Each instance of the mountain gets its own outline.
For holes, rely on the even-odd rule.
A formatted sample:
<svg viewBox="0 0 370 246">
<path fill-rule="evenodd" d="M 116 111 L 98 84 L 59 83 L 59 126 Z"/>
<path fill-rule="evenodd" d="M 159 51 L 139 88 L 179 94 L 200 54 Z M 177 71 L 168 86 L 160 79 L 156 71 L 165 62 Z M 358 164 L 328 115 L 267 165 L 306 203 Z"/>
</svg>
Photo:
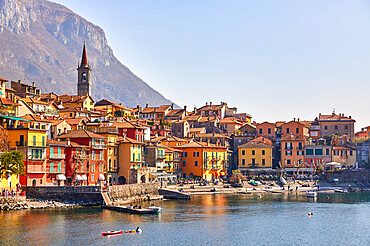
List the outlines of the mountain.
<svg viewBox="0 0 370 246">
<path fill-rule="evenodd" d="M 86 42 L 88 61 L 92 68 L 92 96 L 97 100 L 104 98 L 132 107 L 148 104 L 152 106 L 172 103 L 134 74 L 126 67 L 118 61 L 108 43 L 103 30 L 99 27 L 89 22 L 62 5 L 43 0 L 0 0 L 0 77 L 10 80 L 16 81 L 20 79 L 27 83 L 34 82 L 45 93 L 53 91 L 58 94 L 76 94 L 77 86 L 77 66 L 81 59 L 83 43 Z"/>
</svg>

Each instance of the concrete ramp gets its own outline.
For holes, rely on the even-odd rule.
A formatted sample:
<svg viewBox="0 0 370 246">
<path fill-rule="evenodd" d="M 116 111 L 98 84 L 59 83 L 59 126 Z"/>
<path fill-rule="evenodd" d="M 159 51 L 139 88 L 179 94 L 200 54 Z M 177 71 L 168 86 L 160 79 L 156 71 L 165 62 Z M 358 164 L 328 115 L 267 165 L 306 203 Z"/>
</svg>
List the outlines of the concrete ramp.
<svg viewBox="0 0 370 246">
<path fill-rule="evenodd" d="M 107 206 L 111 206 L 113 204 L 109 197 L 107 192 L 102 192 L 101 194 L 105 205 Z"/>
<path fill-rule="evenodd" d="M 181 192 L 175 190 L 163 189 L 159 189 L 159 193 L 161 196 L 162 194 L 164 199 L 191 199 L 191 196 L 189 194 Z"/>
</svg>

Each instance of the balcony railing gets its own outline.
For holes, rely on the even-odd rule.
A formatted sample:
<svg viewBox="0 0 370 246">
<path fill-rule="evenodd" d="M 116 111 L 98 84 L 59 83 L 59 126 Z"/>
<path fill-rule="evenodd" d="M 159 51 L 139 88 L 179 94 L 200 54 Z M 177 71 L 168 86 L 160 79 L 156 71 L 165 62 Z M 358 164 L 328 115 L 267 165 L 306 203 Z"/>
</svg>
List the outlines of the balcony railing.
<svg viewBox="0 0 370 246">
<path fill-rule="evenodd" d="M 65 168 L 58 169 L 60 168 L 57 167 L 53 167 L 52 171 L 50 168 L 50 173 L 52 174 L 56 174 L 65 173 Z"/>
<path fill-rule="evenodd" d="M 248 166 L 252 168 L 256 168 L 259 167 L 259 164 L 248 164 Z"/>
<path fill-rule="evenodd" d="M 46 147 L 46 141 L 29 141 L 29 142 L 28 146 L 41 147 Z"/>
<path fill-rule="evenodd" d="M 27 165 L 27 173 L 45 173 L 47 171 L 45 165 L 46 164 L 38 165 L 31 164 Z"/>
<path fill-rule="evenodd" d="M 31 155 L 29 158 L 29 160 L 44 160 L 47 158 L 43 155 Z"/>
<path fill-rule="evenodd" d="M 137 163 L 141 163 L 145 162 L 144 159 L 135 159 L 131 161 Z"/>
<path fill-rule="evenodd" d="M 74 157 L 76 159 L 80 159 L 84 160 L 89 159 L 89 155 L 75 154 Z"/>
<path fill-rule="evenodd" d="M 25 146 L 25 142 L 23 141 L 16 141 L 16 146 L 19 147 L 24 147 Z"/>
<path fill-rule="evenodd" d="M 106 149 L 107 145 L 105 144 L 92 144 L 91 147 L 97 149 Z"/>
<path fill-rule="evenodd" d="M 65 159 L 65 154 L 52 154 L 54 155 L 50 155 L 50 159 Z"/>
<path fill-rule="evenodd" d="M 157 155 L 157 159 L 165 159 L 165 155 Z"/>
<path fill-rule="evenodd" d="M 108 170 L 108 172 L 117 172 L 118 171 L 118 167 L 109 167 Z"/>
</svg>

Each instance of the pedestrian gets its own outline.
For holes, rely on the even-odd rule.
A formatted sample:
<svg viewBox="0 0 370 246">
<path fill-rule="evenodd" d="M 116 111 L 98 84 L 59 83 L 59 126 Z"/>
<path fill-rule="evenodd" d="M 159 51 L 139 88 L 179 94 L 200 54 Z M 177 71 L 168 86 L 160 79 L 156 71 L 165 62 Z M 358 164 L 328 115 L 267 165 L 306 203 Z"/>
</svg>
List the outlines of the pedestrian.
<svg viewBox="0 0 370 246">
<path fill-rule="evenodd" d="M 288 191 L 290 191 L 290 186 L 288 184 Z"/>
<path fill-rule="evenodd" d="M 298 186 L 296 186 L 296 192 L 298 190 Z"/>
</svg>

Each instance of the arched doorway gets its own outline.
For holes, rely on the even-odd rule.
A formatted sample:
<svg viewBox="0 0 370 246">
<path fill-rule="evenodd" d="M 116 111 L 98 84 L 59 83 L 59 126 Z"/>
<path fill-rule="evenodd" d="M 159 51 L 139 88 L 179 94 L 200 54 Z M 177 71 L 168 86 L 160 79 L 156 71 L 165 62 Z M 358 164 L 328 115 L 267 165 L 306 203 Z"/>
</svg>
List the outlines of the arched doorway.
<svg viewBox="0 0 370 246">
<path fill-rule="evenodd" d="M 36 179 L 33 179 L 32 184 L 33 188 L 34 187 L 38 184 L 37 183 Z"/>
<path fill-rule="evenodd" d="M 146 183 L 146 177 L 147 176 L 143 175 L 141 177 L 141 183 Z"/>
<path fill-rule="evenodd" d="M 118 183 L 121 184 L 126 184 L 127 182 L 125 177 L 124 176 L 120 176 L 118 179 Z"/>
</svg>

